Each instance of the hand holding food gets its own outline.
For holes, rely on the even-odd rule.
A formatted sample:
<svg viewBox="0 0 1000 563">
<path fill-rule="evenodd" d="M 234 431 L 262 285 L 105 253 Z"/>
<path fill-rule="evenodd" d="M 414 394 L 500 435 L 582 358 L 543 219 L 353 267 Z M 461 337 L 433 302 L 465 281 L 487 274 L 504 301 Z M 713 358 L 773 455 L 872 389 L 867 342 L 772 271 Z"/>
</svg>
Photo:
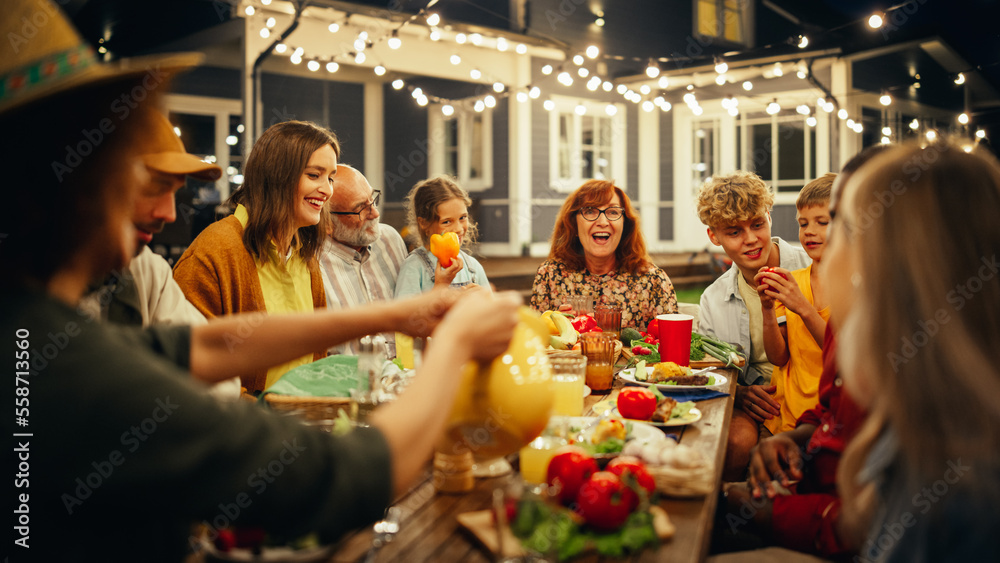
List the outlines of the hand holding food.
<svg viewBox="0 0 1000 563">
<path fill-rule="evenodd" d="M 439 261 L 435 269 L 435 279 L 434 277 L 435 286 L 450 286 L 456 276 L 464 268 L 464 261 L 458 256 L 451 260 L 450 265 L 445 266 L 443 262 Z"/>
<path fill-rule="evenodd" d="M 771 480 L 776 480 L 787 488 L 791 483 L 790 477 L 794 480 L 802 479 L 801 469 L 803 462 L 800 447 L 787 434 L 781 433 L 761 441 L 751 453 L 748 483 L 755 499 L 765 494 L 769 498 L 774 498 L 777 494 Z"/>
</svg>

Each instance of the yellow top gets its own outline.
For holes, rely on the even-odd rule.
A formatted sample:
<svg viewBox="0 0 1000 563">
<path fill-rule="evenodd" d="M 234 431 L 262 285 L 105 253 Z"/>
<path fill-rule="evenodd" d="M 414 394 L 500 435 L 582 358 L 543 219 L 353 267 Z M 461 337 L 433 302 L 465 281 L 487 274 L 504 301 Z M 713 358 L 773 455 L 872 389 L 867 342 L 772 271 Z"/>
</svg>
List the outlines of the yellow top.
<svg viewBox="0 0 1000 563">
<path fill-rule="evenodd" d="M 775 303 L 775 315 L 779 318 L 786 315 L 787 343 L 790 360 L 783 366 L 776 366 L 772 375 L 772 383 L 777 386 L 775 397 L 781 405 L 781 416 L 766 421 L 765 425 L 774 434 L 794 429 L 798 418 L 806 411 L 816 406 L 818 402 L 818 387 L 823 367 L 821 346 L 817 343 L 799 315 L 786 309 L 782 304 Z M 810 304 L 815 303 L 810 279 L 812 264 L 809 267 L 791 272 L 793 278 Z M 817 312 L 825 321 L 829 321 L 829 308 L 825 308 Z"/>
<path fill-rule="evenodd" d="M 768 360 L 764 346 L 762 306 L 756 290 L 749 286 L 741 272 L 737 274 L 738 282 L 738 288 L 745 304 L 749 315 L 749 327 L 751 347 L 749 362 L 760 367 L 759 372 L 764 374 L 771 373 L 775 367 Z M 771 384 L 765 381 L 764 385 Z"/>
<path fill-rule="evenodd" d="M 257 261 L 257 271 L 264 300 L 265 310 L 271 315 L 286 313 L 310 312 L 314 310 L 310 273 L 307 264 L 298 253 L 298 242 L 295 238 L 287 256 L 281 256 L 273 239 L 265 250 L 266 261 Z M 271 368 L 267 372 L 265 389 L 272 385 L 289 370 L 313 361 L 313 355 L 309 354 Z M 244 206 L 238 205 L 234 214 L 245 230 L 248 219 L 248 214 Z"/>
</svg>

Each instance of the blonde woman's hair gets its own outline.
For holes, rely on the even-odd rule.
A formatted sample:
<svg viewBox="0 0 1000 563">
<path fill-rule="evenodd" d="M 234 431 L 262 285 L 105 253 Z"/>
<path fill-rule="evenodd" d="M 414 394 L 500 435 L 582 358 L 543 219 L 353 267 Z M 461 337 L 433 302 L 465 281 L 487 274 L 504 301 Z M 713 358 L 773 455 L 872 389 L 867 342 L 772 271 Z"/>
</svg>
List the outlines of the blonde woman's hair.
<svg viewBox="0 0 1000 563">
<path fill-rule="evenodd" d="M 405 202 L 406 206 L 407 222 L 411 232 L 418 233 L 420 246 L 427 246 L 430 237 L 421 226 L 421 222 L 428 225 L 437 222 L 440 218 L 437 211 L 439 205 L 452 199 L 461 199 L 468 208 L 473 204 L 467 192 L 458 185 L 452 178 L 443 175 L 423 180 L 416 184 L 407 195 Z M 461 243 L 464 248 L 476 242 L 478 235 L 478 229 L 470 217 L 467 232 Z"/>
<path fill-rule="evenodd" d="M 774 199 L 772 192 L 759 176 L 751 172 L 738 171 L 728 175 L 711 178 L 700 188 L 697 199 L 697 212 L 702 223 L 712 228 L 734 224 L 763 215 L 771 209 Z"/>
<path fill-rule="evenodd" d="M 848 180 L 837 217 L 835 236 L 844 236 L 858 251 L 857 301 L 838 332 L 838 362 L 843 373 L 863 378 L 874 396 L 869 418 L 845 452 L 838 477 L 847 519 L 856 523 L 870 516 L 876 499 L 872 484 L 858 483 L 859 472 L 872 445 L 886 424 L 895 432 L 908 483 L 926 487 L 942 478 L 951 460 L 976 467 L 954 485 L 994 504 L 1000 500 L 1000 485 L 994 478 L 1000 465 L 1000 374 L 994 356 L 1000 342 L 1000 284 L 997 280 L 997 256 L 1000 245 L 1000 224 L 995 215 L 1000 206 L 1000 163 L 981 151 L 969 155 L 956 145 L 942 141 L 928 146 L 904 145 L 878 155 Z"/>
<path fill-rule="evenodd" d="M 828 173 L 808 183 L 803 187 L 798 196 L 796 202 L 796 208 L 800 210 L 812 206 L 828 206 L 830 202 L 830 196 L 833 184 L 837 176 L 835 173 Z"/>
</svg>

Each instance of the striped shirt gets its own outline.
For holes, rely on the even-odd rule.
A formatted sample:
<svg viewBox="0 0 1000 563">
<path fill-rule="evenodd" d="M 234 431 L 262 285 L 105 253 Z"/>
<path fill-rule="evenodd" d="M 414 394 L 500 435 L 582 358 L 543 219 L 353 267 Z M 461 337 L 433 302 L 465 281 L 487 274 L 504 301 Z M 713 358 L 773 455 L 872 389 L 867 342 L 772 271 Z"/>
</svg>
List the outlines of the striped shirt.
<svg viewBox="0 0 1000 563">
<path fill-rule="evenodd" d="M 373 244 L 359 252 L 351 247 L 330 239 L 326 240 L 320 258 L 320 266 L 329 310 L 352 308 L 374 302 L 393 300 L 396 281 L 400 267 L 407 254 L 407 250 L 402 238 L 391 226 L 380 224 L 380 236 Z M 329 354 L 357 354 L 356 340 L 329 348 Z M 387 358 L 395 357 L 394 333 L 386 333 Z"/>
</svg>

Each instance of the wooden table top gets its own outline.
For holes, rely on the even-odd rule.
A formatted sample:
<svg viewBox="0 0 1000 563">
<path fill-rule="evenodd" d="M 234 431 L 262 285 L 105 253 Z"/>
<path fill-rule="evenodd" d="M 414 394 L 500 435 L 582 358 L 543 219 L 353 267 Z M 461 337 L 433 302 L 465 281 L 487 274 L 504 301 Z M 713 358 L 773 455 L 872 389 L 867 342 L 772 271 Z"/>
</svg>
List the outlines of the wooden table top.
<svg viewBox="0 0 1000 563">
<path fill-rule="evenodd" d="M 477 479 L 473 491 L 460 494 L 438 494 L 431 482 L 429 469 L 425 476 L 394 504 L 402 510 L 400 530 L 394 539 L 378 553 L 377 562 L 449 562 L 453 561 L 492 562 L 494 557 L 457 523 L 456 517 L 459 513 L 489 509 L 493 489 L 505 482 L 506 477 Z M 647 549 L 625 560 L 637 562 L 667 561 L 676 562 L 703 562 L 707 556 L 723 466 L 726 439 L 732 414 L 736 379 L 735 370 L 725 370 L 729 383 L 729 396 L 698 402 L 698 408 L 704 413 L 701 420 L 689 426 L 670 429 L 672 434 L 680 434 L 680 442 L 706 453 L 714 462 L 716 490 L 702 499 L 664 499 L 660 503 L 677 529 L 675 536 L 654 549 Z M 371 545 L 372 533 L 370 527 L 344 537 L 329 560 L 336 562 L 354 562 L 363 560 Z M 585 402 L 585 413 L 596 402 L 616 395 L 622 384 L 617 378 L 612 395 L 591 395 Z M 582 562 L 621 561 L 592 555 L 573 559 Z"/>
</svg>

